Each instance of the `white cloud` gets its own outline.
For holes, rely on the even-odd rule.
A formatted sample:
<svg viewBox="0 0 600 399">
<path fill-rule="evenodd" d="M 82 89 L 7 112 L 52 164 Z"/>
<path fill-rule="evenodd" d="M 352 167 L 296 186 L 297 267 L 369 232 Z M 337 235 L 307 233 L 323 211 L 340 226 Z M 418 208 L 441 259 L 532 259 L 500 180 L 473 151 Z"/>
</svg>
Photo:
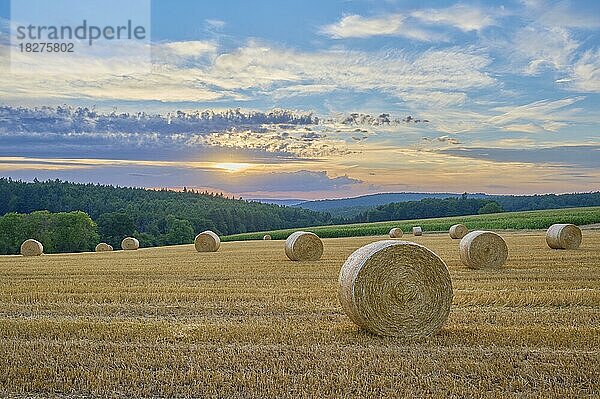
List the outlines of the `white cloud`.
<svg viewBox="0 0 600 399">
<path fill-rule="evenodd" d="M 336 39 L 353 38 L 365 38 L 375 36 L 402 36 L 411 39 L 422 41 L 443 40 L 442 36 L 438 34 L 421 29 L 409 23 L 406 16 L 401 14 L 391 14 L 382 16 L 370 17 L 365 17 L 358 15 L 348 15 L 343 17 L 336 23 L 325 26 L 321 28 L 320 32 L 331 37 Z"/>
<path fill-rule="evenodd" d="M 469 6 L 462 4 L 457 4 L 450 7 L 441 9 L 427 9 L 417 10 L 411 13 L 412 16 L 428 24 L 439 24 L 452 26 L 466 32 L 473 31 L 478 31 L 495 24 L 495 20 L 491 12 L 482 9 L 477 7 Z"/>
<path fill-rule="evenodd" d="M 206 19 L 205 21 L 206 25 L 212 28 L 217 29 L 221 29 L 225 27 L 226 23 L 226 22 L 221 20 L 215 19 Z"/>
<path fill-rule="evenodd" d="M 251 151 L 259 151 L 283 155 L 288 154 L 303 158 L 327 158 L 351 154 L 352 152 L 342 140 L 328 137 L 315 132 L 309 132 L 302 130 L 285 129 L 284 131 L 274 129 L 267 131 L 256 132 L 247 130 L 243 131 L 237 130 L 207 134 L 192 135 L 185 144 L 192 146 L 200 145 L 211 147 L 227 148 Z"/>
<path fill-rule="evenodd" d="M 486 122 L 490 124 L 508 131 L 538 132 L 549 131 L 556 131 L 572 123 L 576 116 L 576 110 L 566 108 L 585 98 L 581 97 L 566 98 L 559 100 L 542 100 L 519 106 L 507 106 L 494 108 L 493 111 L 501 113 L 492 117 Z"/>
<path fill-rule="evenodd" d="M 600 92 L 600 49 L 588 50 L 574 63 L 573 72 L 572 84 L 574 89 L 585 92 Z"/>
<path fill-rule="evenodd" d="M 517 64 L 521 64 L 521 69 L 525 74 L 532 75 L 536 75 L 547 69 L 562 71 L 568 70 L 571 64 L 575 52 L 580 44 L 572 38 L 570 33 L 566 29 L 558 27 L 548 28 L 541 26 L 535 26 L 531 25 L 519 30 L 510 44 L 507 44 L 504 50 L 508 52 Z"/>
<path fill-rule="evenodd" d="M 440 91 L 428 91 L 424 90 L 422 91 L 416 91 L 403 93 L 402 97 L 405 101 L 420 104 L 427 104 L 431 106 L 448 107 L 462 105 L 467 101 L 467 94 L 463 92 L 447 91 L 448 92 Z"/>
<path fill-rule="evenodd" d="M 159 52 L 158 56 L 165 56 L 168 54 L 162 54 L 163 52 L 182 57 L 198 57 L 215 54 L 217 50 L 217 46 L 214 42 L 208 41 L 180 41 L 178 42 L 170 42 L 162 44 L 154 44 L 153 49 L 154 53 Z"/>
<path fill-rule="evenodd" d="M 574 2 L 568 1 L 549 2 L 541 1 L 530 1 L 524 2 L 525 7 L 528 8 L 528 14 L 535 19 L 537 23 L 549 27 L 555 27 L 581 29 L 596 29 L 600 27 L 600 19 L 598 16 L 600 9 L 596 1 L 587 2 L 579 1 Z"/>
</svg>

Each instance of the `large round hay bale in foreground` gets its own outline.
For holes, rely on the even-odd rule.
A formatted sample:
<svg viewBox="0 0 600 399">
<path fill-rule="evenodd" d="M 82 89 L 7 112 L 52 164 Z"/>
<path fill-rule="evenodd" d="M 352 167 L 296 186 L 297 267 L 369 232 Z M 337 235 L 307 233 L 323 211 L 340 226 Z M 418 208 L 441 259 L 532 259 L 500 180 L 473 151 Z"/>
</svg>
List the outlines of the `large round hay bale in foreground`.
<svg viewBox="0 0 600 399">
<path fill-rule="evenodd" d="M 452 226 L 451 226 L 449 230 L 449 234 L 452 239 L 461 239 L 468 233 L 468 229 L 465 225 L 461 224 L 456 224 Z"/>
<path fill-rule="evenodd" d="M 293 261 L 310 261 L 319 260 L 323 253 L 323 244 L 320 238 L 316 234 L 302 231 L 293 232 L 286 240 L 285 245 L 285 252 L 288 258 Z"/>
<path fill-rule="evenodd" d="M 344 312 L 360 327 L 372 333 L 385 336 L 409 337 L 426 336 L 437 332 L 447 319 L 450 311 L 453 295 L 452 284 L 446 263 L 433 252 L 421 245 L 407 241 L 385 240 L 363 246 L 349 256 L 340 271 L 338 295 Z"/>
<path fill-rule="evenodd" d="M 106 243 L 103 242 L 96 245 L 95 250 L 97 252 L 102 252 L 113 251 L 113 247 L 110 245 Z"/>
<path fill-rule="evenodd" d="M 137 250 L 139 247 L 139 242 L 136 238 L 130 237 L 126 237 L 128 238 L 123 239 L 121 245 L 122 249 L 125 250 Z"/>
<path fill-rule="evenodd" d="M 403 236 L 403 231 L 399 228 L 392 228 L 389 232 L 390 239 L 391 238 L 399 238 Z"/>
<path fill-rule="evenodd" d="M 263 240 L 271 240 L 272 238 L 270 234 L 267 234 L 263 236 Z"/>
<path fill-rule="evenodd" d="M 194 243 L 196 251 L 201 252 L 215 252 L 219 249 L 220 245 L 220 240 L 219 236 L 215 233 L 209 230 L 201 233 L 196 236 Z"/>
<path fill-rule="evenodd" d="M 493 269 L 502 267 L 506 262 L 508 255 L 508 247 L 503 238 L 494 232 L 486 231 L 473 231 L 464 236 L 460 242 L 459 247 L 460 258 L 463 263 L 470 268 L 474 269 L 491 268 Z"/>
<path fill-rule="evenodd" d="M 422 236 L 423 232 L 421 227 L 420 226 L 416 226 L 412 228 L 413 234 L 415 236 Z"/>
<path fill-rule="evenodd" d="M 43 246 L 39 241 L 32 239 L 28 239 L 22 243 L 20 249 L 20 253 L 24 256 L 38 256 L 43 254 Z"/>
<path fill-rule="evenodd" d="M 554 224 L 549 227 L 546 233 L 546 241 L 549 247 L 555 249 L 577 249 L 580 245 L 582 241 L 582 232 L 578 226 L 571 224 Z"/>
</svg>

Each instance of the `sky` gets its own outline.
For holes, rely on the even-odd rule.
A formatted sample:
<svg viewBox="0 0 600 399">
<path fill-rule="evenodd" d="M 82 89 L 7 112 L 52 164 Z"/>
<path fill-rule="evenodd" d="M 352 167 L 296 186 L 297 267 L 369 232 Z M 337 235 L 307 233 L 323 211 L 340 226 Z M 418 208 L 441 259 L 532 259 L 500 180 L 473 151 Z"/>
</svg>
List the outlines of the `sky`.
<svg viewBox="0 0 600 399">
<path fill-rule="evenodd" d="M 338 198 L 370 193 L 403 191 L 512 193 L 520 194 L 600 190 L 600 1 L 547 0 L 481 1 L 266 1 L 131 1 L 127 10 L 117 1 L 96 1 L 89 19 L 104 24 L 127 17 L 150 24 L 147 40 L 121 46 L 104 41 L 92 46 L 78 45 L 76 53 L 63 56 L 35 56 L 18 52 L 12 28 L 23 19 L 45 21 L 49 10 L 20 2 L 0 1 L 0 176 L 29 180 L 61 179 L 128 186 L 208 189 L 250 198 Z M 212 110 L 217 113 L 239 108 L 242 114 L 268 113 L 275 108 L 313 117 L 308 124 L 279 123 L 275 118 L 254 118 L 248 123 L 210 123 L 189 118 L 197 111 Z M 78 19 L 82 11 L 60 1 L 51 3 L 55 17 Z M 75 119 L 77 106 L 95 111 Z M 114 115 L 128 113 L 131 120 L 126 123 Z"/>
</svg>

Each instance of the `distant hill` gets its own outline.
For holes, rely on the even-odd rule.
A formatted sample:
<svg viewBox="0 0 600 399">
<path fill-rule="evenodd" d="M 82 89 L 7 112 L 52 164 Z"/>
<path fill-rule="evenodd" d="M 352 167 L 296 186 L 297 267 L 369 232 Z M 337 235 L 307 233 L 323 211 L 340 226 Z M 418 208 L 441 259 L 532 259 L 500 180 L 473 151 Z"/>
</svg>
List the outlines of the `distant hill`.
<svg viewBox="0 0 600 399">
<path fill-rule="evenodd" d="M 306 201 L 293 206 L 316 211 L 329 212 L 333 217 L 344 218 L 352 218 L 359 214 L 377 206 L 398 202 L 418 201 L 425 198 L 435 198 L 439 199 L 460 197 L 463 194 L 455 193 L 428 193 L 406 192 L 401 192 L 397 193 L 383 193 L 366 195 L 349 198 Z M 486 198 L 487 194 L 469 194 L 469 198 Z"/>
<path fill-rule="evenodd" d="M 378 207 L 395 203 L 418 201 L 427 198 L 433 199 L 456 198 L 460 197 L 464 194 L 452 193 L 426 193 L 403 192 L 399 193 L 386 193 L 367 195 L 351 198 L 320 200 L 303 202 L 293 206 L 315 211 L 327 212 L 339 222 L 343 221 L 356 221 L 359 216 L 373 210 Z M 520 195 L 490 195 L 482 193 L 468 193 L 467 197 L 471 199 L 484 199 L 496 201 L 506 211 L 519 211 L 553 209 L 576 207 L 600 206 L 600 191 L 584 193 L 550 194 Z"/>
<path fill-rule="evenodd" d="M 269 204 L 273 204 L 283 206 L 293 206 L 306 202 L 306 200 L 304 199 L 270 199 L 254 198 L 250 198 L 252 199 L 248 199 L 248 201 L 261 202 L 259 203 Z"/>
</svg>

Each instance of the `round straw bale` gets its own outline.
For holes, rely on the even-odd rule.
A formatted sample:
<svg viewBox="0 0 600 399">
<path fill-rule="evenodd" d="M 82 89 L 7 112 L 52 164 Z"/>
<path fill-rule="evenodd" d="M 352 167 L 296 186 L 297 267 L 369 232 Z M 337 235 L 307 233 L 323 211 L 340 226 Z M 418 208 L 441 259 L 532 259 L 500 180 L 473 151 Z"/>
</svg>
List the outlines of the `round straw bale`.
<svg viewBox="0 0 600 399">
<path fill-rule="evenodd" d="M 266 234 L 263 236 L 263 240 L 271 240 L 272 238 L 270 234 Z"/>
<path fill-rule="evenodd" d="M 456 224 L 452 226 L 451 226 L 449 230 L 449 234 L 452 239 L 461 239 L 468 233 L 468 229 L 465 225 L 461 224 Z"/>
<path fill-rule="evenodd" d="M 220 245 L 220 240 L 219 236 L 215 233 L 211 231 L 207 230 L 199 234 L 195 238 L 195 249 L 199 252 L 215 252 L 219 249 Z"/>
<path fill-rule="evenodd" d="M 20 253 L 24 256 L 38 256 L 43 254 L 43 246 L 39 241 L 32 239 L 28 239 L 22 243 L 20 249 Z"/>
<path fill-rule="evenodd" d="M 318 260 L 320 259 L 323 253 L 323 244 L 320 238 L 316 234 L 302 231 L 293 232 L 286 240 L 285 245 L 285 252 L 288 258 L 293 261 Z"/>
<path fill-rule="evenodd" d="M 549 227 L 546 233 L 546 241 L 549 247 L 555 249 L 577 249 L 580 245 L 582 241 L 582 234 L 580 228 L 572 224 L 554 224 Z"/>
<path fill-rule="evenodd" d="M 406 241 L 384 240 L 363 246 L 350 255 L 342 267 L 339 276 L 338 296 L 344 311 L 358 326 L 372 333 L 385 336 L 412 337 L 429 335 L 438 331 L 447 319 L 451 308 L 453 293 L 451 279 L 446 265 L 442 259 L 424 246 Z"/>
<path fill-rule="evenodd" d="M 122 249 L 125 250 L 137 250 L 139 247 L 139 242 L 136 238 L 130 237 L 126 237 L 128 238 L 123 239 L 121 245 Z"/>
<path fill-rule="evenodd" d="M 392 228 L 389 232 L 390 239 L 391 238 L 399 238 L 403 236 L 403 231 L 399 228 Z"/>
<path fill-rule="evenodd" d="M 474 231 L 465 235 L 460 242 L 459 246 L 459 250 L 461 261 L 467 266 L 472 269 L 491 268 L 500 268 L 506 262 L 508 255 L 508 248 L 506 243 L 503 238 L 494 232 L 486 231 Z"/>
<path fill-rule="evenodd" d="M 95 250 L 96 252 L 100 252 L 113 251 L 113 247 L 110 245 L 106 243 L 103 242 L 96 245 Z"/>
<path fill-rule="evenodd" d="M 415 236 L 422 236 L 423 232 L 421 227 L 420 226 L 416 226 L 412 228 L 413 234 Z"/>
</svg>

